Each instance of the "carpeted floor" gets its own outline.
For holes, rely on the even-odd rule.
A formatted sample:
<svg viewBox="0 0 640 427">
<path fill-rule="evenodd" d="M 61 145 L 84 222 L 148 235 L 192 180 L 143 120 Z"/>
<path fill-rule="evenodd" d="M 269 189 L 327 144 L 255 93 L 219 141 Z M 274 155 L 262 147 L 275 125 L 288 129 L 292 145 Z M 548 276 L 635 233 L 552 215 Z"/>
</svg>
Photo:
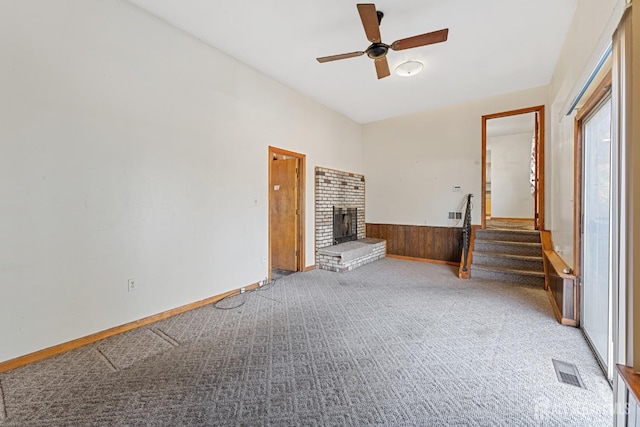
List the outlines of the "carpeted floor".
<svg viewBox="0 0 640 427">
<path fill-rule="evenodd" d="M 317 270 L 285 276 L 267 290 L 243 294 L 219 305 L 231 307 L 246 298 L 244 306 L 225 311 L 209 306 L 94 344 L 63 355 L 0 375 L 0 426 L 77 425 L 138 425 L 287 426 L 291 425 L 386 426 L 610 426 L 612 393 L 579 330 L 557 324 L 545 293 L 539 289 L 478 280 L 460 281 L 451 267 L 386 258 L 345 274 Z M 585 389 L 557 382 L 551 358 L 578 365 Z"/>
</svg>

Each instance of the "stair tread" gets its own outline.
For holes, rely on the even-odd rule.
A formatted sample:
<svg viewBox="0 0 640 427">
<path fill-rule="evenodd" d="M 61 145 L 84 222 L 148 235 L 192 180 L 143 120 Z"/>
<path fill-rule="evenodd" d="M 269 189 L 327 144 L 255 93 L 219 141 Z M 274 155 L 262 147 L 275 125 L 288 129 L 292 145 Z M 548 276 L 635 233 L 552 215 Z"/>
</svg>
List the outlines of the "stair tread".
<svg viewBox="0 0 640 427">
<path fill-rule="evenodd" d="M 488 271 L 496 271 L 508 273 L 518 274 L 532 276 L 544 277 L 544 272 L 542 271 L 525 270 L 494 266 L 478 264 L 478 265 L 473 264 L 472 269 L 476 269 Z"/>
<path fill-rule="evenodd" d="M 477 232 L 480 231 L 484 233 L 501 232 L 507 232 L 521 234 L 538 234 L 541 232 L 538 230 L 517 230 L 506 228 L 487 228 L 483 229 L 477 230 Z"/>
<path fill-rule="evenodd" d="M 510 258 L 520 260 L 542 261 L 543 260 L 542 256 L 510 254 L 498 252 L 480 251 L 474 250 L 473 252 L 474 256 L 479 255 L 507 258 Z"/>
<path fill-rule="evenodd" d="M 495 243 L 499 244 L 518 245 L 534 247 L 540 247 L 543 245 L 539 242 L 522 242 L 518 241 L 500 240 L 494 240 L 488 239 L 476 238 L 474 243 Z"/>
</svg>

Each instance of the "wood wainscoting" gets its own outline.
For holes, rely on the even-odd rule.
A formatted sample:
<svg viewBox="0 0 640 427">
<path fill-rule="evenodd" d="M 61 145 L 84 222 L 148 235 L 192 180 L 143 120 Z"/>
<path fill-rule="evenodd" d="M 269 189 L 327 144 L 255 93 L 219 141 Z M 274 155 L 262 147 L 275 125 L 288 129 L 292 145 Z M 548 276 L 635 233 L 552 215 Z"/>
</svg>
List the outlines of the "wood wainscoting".
<svg viewBox="0 0 640 427">
<path fill-rule="evenodd" d="M 383 239 L 387 240 L 387 254 L 405 257 L 433 260 L 456 264 L 460 262 L 462 247 L 462 228 L 387 224 L 374 224 L 366 223 L 366 237 Z"/>
</svg>

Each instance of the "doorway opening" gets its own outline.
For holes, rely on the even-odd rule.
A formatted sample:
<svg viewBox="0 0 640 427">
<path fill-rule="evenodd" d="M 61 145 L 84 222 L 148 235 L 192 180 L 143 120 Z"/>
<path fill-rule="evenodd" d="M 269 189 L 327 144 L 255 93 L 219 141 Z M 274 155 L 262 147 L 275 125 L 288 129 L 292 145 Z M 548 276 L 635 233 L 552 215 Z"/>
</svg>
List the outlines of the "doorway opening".
<svg viewBox="0 0 640 427">
<path fill-rule="evenodd" d="M 482 116 L 482 177 L 481 228 L 495 228 L 544 230 L 544 105 Z"/>
<path fill-rule="evenodd" d="M 304 249 L 305 241 L 304 231 L 305 197 L 305 181 L 306 155 L 270 146 L 268 159 L 269 167 L 269 279 L 281 277 L 297 271 L 303 271 L 305 264 L 305 253 Z"/>
</svg>

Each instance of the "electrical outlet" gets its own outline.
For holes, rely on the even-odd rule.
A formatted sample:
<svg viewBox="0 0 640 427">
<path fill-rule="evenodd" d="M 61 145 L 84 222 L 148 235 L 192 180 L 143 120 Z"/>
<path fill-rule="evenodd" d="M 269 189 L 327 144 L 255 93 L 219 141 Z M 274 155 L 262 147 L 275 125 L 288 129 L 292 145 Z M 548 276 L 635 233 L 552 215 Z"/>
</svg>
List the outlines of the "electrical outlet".
<svg viewBox="0 0 640 427">
<path fill-rule="evenodd" d="M 135 279 L 128 279 L 128 291 L 131 292 L 137 289 L 137 283 Z"/>
<path fill-rule="evenodd" d="M 462 212 L 456 212 L 455 215 L 455 219 L 462 219 Z"/>
<path fill-rule="evenodd" d="M 448 215 L 448 219 L 455 219 L 455 212 L 449 212 Z"/>
<path fill-rule="evenodd" d="M 241 287 L 243 288 L 240 288 L 240 293 L 242 293 L 240 294 L 245 293 L 245 287 Z"/>
</svg>

